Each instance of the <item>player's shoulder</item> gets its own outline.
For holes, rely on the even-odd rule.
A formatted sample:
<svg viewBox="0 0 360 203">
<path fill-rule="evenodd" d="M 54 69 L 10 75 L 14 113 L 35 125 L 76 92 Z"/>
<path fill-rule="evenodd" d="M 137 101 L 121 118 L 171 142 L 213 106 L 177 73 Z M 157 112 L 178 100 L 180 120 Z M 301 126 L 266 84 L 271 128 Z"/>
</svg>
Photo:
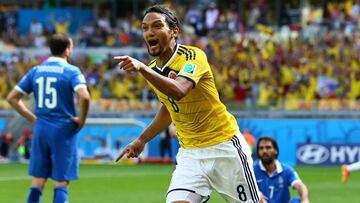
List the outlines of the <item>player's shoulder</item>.
<svg viewBox="0 0 360 203">
<path fill-rule="evenodd" d="M 183 53 L 189 52 L 202 53 L 203 55 L 204 51 L 197 47 L 189 45 L 179 44 L 178 45 L 178 50 L 176 51 Z"/>
<path fill-rule="evenodd" d="M 283 171 L 288 173 L 289 172 L 294 172 L 295 171 L 293 167 L 287 164 L 285 164 L 281 163 L 281 168 L 282 166 Z"/>
<path fill-rule="evenodd" d="M 256 160 L 256 162 L 255 160 L 253 166 L 254 170 L 260 170 L 260 160 Z"/>
<path fill-rule="evenodd" d="M 69 63 L 65 65 L 67 68 L 75 70 L 80 70 L 80 68 L 72 64 Z"/>
<path fill-rule="evenodd" d="M 40 65 L 40 64 L 36 65 L 35 65 L 31 67 L 28 71 L 28 73 L 30 73 L 36 71 Z"/>
<path fill-rule="evenodd" d="M 196 60 L 200 58 L 202 58 L 206 55 L 204 51 L 197 47 L 188 45 L 178 44 L 178 48 L 176 52 L 176 53 L 178 56 L 182 56 L 186 61 L 191 60 Z"/>
<path fill-rule="evenodd" d="M 79 73 L 81 72 L 80 68 L 72 64 L 68 64 L 70 63 L 66 64 L 63 66 L 67 72 L 74 73 Z"/>
<path fill-rule="evenodd" d="M 253 169 L 254 173 L 257 178 L 266 178 L 266 172 L 262 170 L 258 159 L 257 161 L 255 161 L 253 165 Z"/>
</svg>

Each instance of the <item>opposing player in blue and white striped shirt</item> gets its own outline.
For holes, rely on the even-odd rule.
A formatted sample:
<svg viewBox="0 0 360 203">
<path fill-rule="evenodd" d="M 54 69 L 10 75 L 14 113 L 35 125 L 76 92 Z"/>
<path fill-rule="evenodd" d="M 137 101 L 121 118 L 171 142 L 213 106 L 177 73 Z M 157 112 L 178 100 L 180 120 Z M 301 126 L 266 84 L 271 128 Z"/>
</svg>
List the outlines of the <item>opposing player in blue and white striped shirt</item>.
<svg viewBox="0 0 360 203">
<path fill-rule="evenodd" d="M 77 150 L 76 135 L 79 130 L 84 124 L 89 109 L 90 97 L 87 88 L 85 79 L 78 67 L 68 64 L 67 60 L 70 56 L 72 52 L 73 46 L 72 40 L 65 34 L 59 33 L 51 36 L 49 43 L 50 49 L 52 56 L 40 65 L 35 66 L 29 71 L 9 94 L 7 100 L 14 109 L 29 121 L 34 124 L 33 132 L 32 149 L 30 157 L 29 173 L 33 178 L 27 201 L 27 203 L 39 203 L 41 199 L 42 191 L 45 186 L 47 178 L 53 179 L 55 183 L 54 194 L 54 203 L 63 203 L 68 202 L 68 195 L 67 188 L 70 181 L 78 178 L 78 171 L 79 161 L 77 155 Z M 30 111 L 22 101 L 22 97 L 34 92 L 35 102 L 35 114 Z M 74 93 L 78 94 L 80 111 L 77 118 L 74 103 Z"/>
</svg>

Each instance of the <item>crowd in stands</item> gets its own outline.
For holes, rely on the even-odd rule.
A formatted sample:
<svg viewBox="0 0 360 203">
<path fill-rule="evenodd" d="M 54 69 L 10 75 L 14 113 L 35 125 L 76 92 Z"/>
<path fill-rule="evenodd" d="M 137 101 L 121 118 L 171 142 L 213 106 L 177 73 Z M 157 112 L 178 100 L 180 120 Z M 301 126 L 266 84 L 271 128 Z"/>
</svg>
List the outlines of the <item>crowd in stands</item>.
<svg viewBox="0 0 360 203">
<path fill-rule="evenodd" d="M 197 46 L 207 53 L 222 100 L 231 107 L 240 108 L 282 109 L 287 110 L 359 110 L 360 86 L 360 0 L 329 3 L 325 8 L 307 4 L 302 8 L 300 21 L 294 24 L 290 18 L 284 23 L 286 9 L 280 26 L 274 26 L 269 17 L 269 8 L 266 1 L 253 1 L 245 12 L 246 20 L 241 20 L 237 10 L 232 7 L 223 8 L 214 3 L 201 7 L 195 4 L 174 7 L 181 18 L 183 24 L 181 37 L 179 43 Z M 158 107 L 156 98 L 142 77 L 138 75 L 125 73 L 118 69 L 109 53 L 101 60 L 94 60 L 92 56 L 78 54 L 70 62 L 81 67 L 87 78 L 93 102 L 92 109 L 112 111 L 150 110 Z M 0 15 L 0 108 L 8 108 L 4 99 L 8 93 L 29 68 L 45 59 L 45 56 L 33 56 L 23 52 L 3 52 L 7 49 L 21 47 L 46 47 L 46 38 L 52 31 L 34 19 L 29 27 L 29 33 L 22 36 L 16 30 L 16 7 L 1 7 Z M 119 18 L 113 27 L 110 21 L 110 11 L 105 11 L 94 20 L 80 26 L 77 33 L 70 33 L 74 39 L 76 48 L 102 47 L 126 48 L 130 47 L 145 48 L 142 38 L 140 18 L 134 15 Z M 67 28 L 71 22 L 71 15 L 52 21 L 57 31 L 68 32 Z M 148 63 L 151 59 L 146 52 L 132 53 L 140 60 Z"/>
</svg>

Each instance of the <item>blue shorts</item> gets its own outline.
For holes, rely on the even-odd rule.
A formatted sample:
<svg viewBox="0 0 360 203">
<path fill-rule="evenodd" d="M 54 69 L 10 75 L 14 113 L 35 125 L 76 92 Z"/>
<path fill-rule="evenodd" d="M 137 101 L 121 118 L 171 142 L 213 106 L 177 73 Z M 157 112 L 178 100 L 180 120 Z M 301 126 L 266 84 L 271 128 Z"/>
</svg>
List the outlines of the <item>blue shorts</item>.
<svg viewBox="0 0 360 203">
<path fill-rule="evenodd" d="M 56 181 L 69 181 L 78 179 L 79 161 L 77 151 L 77 144 L 76 135 L 78 131 L 74 123 L 63 123 L 50 120 L 38 119 L 34 127 L 29 169 L 29 175 L 41 178 L 47 178 L 49 177 Z"/>
</svg>

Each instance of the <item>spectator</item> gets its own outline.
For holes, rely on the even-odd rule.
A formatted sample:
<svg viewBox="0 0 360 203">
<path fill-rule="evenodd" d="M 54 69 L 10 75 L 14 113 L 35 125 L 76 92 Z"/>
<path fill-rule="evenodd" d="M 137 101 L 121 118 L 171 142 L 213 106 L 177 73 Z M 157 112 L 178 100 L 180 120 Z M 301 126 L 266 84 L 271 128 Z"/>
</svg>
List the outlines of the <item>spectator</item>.
<svg viewBox="0 0 360 203">
<path fill-rule="evenodd" d="M 7 159 L 9 154 L 10 145 L 13 141 L 13 136 L 8 132 L 3 132 L 0 138 L 0 159 Z"/>
<path fill-rule="evenodd" d="M 114 160 L 116 159 L 119 154 L 122 150 L 122 144 L 120 140 L 116 140 L 115 143 L 114 147 L 111 151 L 111 159 Z"/>
<path fill-rule="evenodd" d="M 201 30 L 203 26 L 202 23 L 202 13 L 200 9 L 198 7 L 197 9 L 196 3 L 192 3 L 187 11 L 185 15 L 185 24 L 191 25 L 194 29 L 195 30 Z"/>
<path fill-rule="evenodd" d="M 251 30 L 251 31 L 255 29 L 255 26 L 257 22 L 257 20 L 260 16 L 260 11 L 259 7 L 257 7 L 255 3 L 252 3 L 251 6 L 250 11 L 248 15 L 247 25 L 249 30 Z"/>
<path fill-rule="evenodd" d="M 171 123 L 168 128 L 167 128 L 161 133 L 160 134 L 161 141 L 160 142 L 160 149 L 161 157 L 164 158 L 166 157 L 166 152 L 169 158 L 170 156 L 170 159 L 173 155 L 171 143 L 171 137 L 176 136 L 176 131 L 175 127 L 173 123 Z"/>
<path fill-rule="evenodd" d="M 16 144 L 16 147 L 18 151 L 18 153 L 22 159 L 29 160 L 30 158 L 31 145 L 32 139 L 32 132 L 29 128 L 25 128 L 23 131 L 22 135 L 21 135 Z"/>
<path fill-rule="evenodd" d="M 37 20 L 39 19 L 34 18 L 31 23 L 29 29 L 29 36 L 32 42 L 32 46 L 39 47 L 45 47 L 46 45 L 46 38 L 44 34 L 44 28 L 42 23 Z"/>
<path fill-rule="evenodd" d="M 217 21 L 220 14 L 219 9 L 217 7 L 215 2 L 211 2 L 209 5 L 208 9 L 205 12 L 205 25 L 207 30 L 212 30 L 215 26 L 216 21 Z"/>
<path fill-rule="evenodd" d="M 107 147 L 105 139 L 101 138 L 100 139 L 100 146 L 95 149 L 94 154 L 94 159 L 98 160 L 107 161 L 112 160 L 112 153 L 109 147 Z"/>
<path fill-rule="evenodd" d="M 69 32 L 69 28 L 71 24 L 72 18 L 70 13 L 67 13 L 66 16 L 59 16 L 55 21 L 53 14 L 51 17 L 51 19 L 50 19 L 53 25 L 55 33 L 64 33 L 68 34 Z"/>
<path fill-rule="evenodd" d="M 42 23 L 37 20 L 39 19 L 34 18 L 31 23 L 29 29 L 29 34 L 31 34 L 31 36 L 36 37 L 34 36 L 39 36 L 43 35 L 43 27 Z"/>
</svg>

